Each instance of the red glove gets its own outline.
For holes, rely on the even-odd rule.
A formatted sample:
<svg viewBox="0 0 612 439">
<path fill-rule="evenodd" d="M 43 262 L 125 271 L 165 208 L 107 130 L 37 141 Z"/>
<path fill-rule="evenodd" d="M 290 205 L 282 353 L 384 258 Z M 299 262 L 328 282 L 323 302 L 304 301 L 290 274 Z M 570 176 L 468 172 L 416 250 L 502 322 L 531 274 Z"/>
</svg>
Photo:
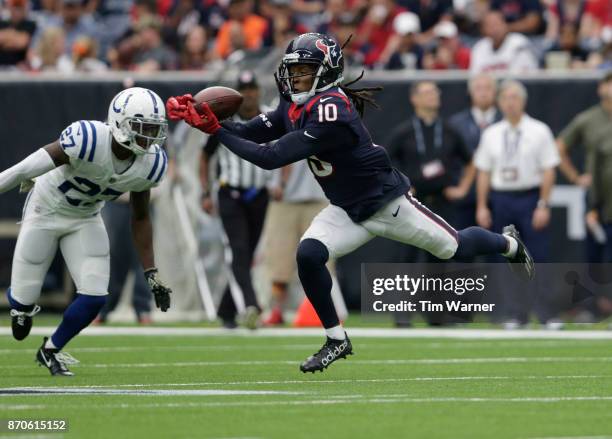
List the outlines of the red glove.
<svg viewBox="0 0 612 439">
<path fill-rule="evenodd" d="M 187 115 L 187 102 L 193 102 L 193 98 L 191 94 L 186 94 L 181 96 L 171 97 L 167 100 L 166 105 L 166 109 L 167 115 L 170 120 L 179 120 L 184 119 Z"/>
<path fill-rule="evenodd" d="M 195 108 L 192 102 L 187 102 L 187 114 L 184 120 L 191 126 L 211 135 L 216 133 L 221 127 L 217 118 L 206 102 L 199 105 L 200 114 Z"/>
</svg>

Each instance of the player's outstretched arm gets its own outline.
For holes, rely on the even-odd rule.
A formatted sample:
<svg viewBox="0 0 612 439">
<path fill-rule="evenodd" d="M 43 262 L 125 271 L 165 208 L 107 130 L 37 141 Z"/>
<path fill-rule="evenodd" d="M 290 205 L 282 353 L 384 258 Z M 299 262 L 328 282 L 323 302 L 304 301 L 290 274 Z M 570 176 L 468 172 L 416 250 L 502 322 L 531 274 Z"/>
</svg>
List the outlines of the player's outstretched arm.
<svg viewBox="0 0 612 439">
<path fill-rule="evenodd" d="M 68 158 L 62 149 L 58 140 L 42 148 L 31 154 L 23 160 L 12 167 L 0 173 L 0 193 L 8 191 L 26 181 L 39 176 L 57 167 L 68 163 Z"/>
<path fill-rule="evenodd" d="M 160 310 L 164 312 L 168 310 L 171 302 L 170 297 L 171 289 L 165 286 L 159 278 L 158 271 L 155 265 L 153 247 L 153 241 L 152 224 L 150 218 L 149 209 L 150 191 L 142 192 L 131 192 L 130 202 L 132 210 L 131 226 L 133 239 L 144 269 L 145 276 L 155 300 L 156 305 Z"/>
</svg>

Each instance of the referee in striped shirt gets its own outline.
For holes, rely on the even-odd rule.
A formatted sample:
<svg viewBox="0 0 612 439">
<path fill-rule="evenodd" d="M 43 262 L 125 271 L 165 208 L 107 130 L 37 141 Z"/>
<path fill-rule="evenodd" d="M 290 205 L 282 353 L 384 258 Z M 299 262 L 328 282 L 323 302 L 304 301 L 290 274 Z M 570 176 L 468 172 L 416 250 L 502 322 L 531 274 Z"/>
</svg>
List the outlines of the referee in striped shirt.
<svg viewBox="0 0 612 439">
<path fill-rule="evenodd" d="M 220 143 L 215 136 L 211 136 L 205 146 L 201 161 L 200 171 L 203 193 L 202 208 L 210 214 L 214 209 L 209 184 L 209 170 L 211 157 L 218 155 L 217 180 L 219 185 L 218 200 L 218 210 L 232 253 L 232 272 L 244 298 L 245 312 L 243 319 L 245 326 L 252 329 L 257 327 L 261 310 L 258 304 L 251 278 L 251 268 L 255 251 L 262 231 L 269 200 L 268 186 L 272 182 L 273 172 L 264 170 L 249 162 L 240 158 Z M 240 74 L 236 88 L 244 97 L 242 105 L 233 119 L 238 122 L 245 122 L 263 112 L 260 103 L 260 91 L 254 74 L 248 70 Z M 228 285 L 220 303 L 218 313 L 226 328 L 235 328 L 237 309 Z M 274 198 L 280 198 L 279 192 Z"/>
</svg>

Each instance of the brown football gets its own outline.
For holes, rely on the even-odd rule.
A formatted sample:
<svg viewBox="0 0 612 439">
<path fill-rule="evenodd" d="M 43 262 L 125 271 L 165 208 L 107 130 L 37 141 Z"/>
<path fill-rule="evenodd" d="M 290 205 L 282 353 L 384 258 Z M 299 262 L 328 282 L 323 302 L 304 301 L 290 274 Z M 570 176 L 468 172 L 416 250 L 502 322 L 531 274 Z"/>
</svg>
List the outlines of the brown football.
<svg viewBox="0 0 612 439">
<path fill-rule="evenodd" d="M 237 91 L 228 87 L 216 86 L 203 89 L 194 96 L 196 110 L 199 112 L 199 106 L 204 102 L 208 103 L 211 109 L 220 121 L 228 118 L 234 115 L 238 110 L 243 100 L 243 96 Z"/>
</svg>

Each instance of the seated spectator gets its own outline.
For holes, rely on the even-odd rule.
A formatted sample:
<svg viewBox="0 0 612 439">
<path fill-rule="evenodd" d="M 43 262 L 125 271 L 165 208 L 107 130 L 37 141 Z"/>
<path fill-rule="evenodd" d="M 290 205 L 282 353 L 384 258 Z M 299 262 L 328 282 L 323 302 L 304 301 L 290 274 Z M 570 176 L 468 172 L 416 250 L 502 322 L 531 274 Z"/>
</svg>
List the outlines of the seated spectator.
<svg viewBox="0 0 612 439">
<path fill-rule="evenodd" d="M 480 24 L 484 16 L 490 9 L 490 5 L 488 0 L 454 0 L 453 5 L 453 20 L 457 25 L 462 36 L 471 38 L 480 37 Z"/>
<path fill-rule="evenodd" d="M 337 29 L 340 17 L 348 13 L 354 16 L 354 14 L 349 11 L 348 2 L 347 0 L 327 0 L 325 10 L 320 19 L 315 32 L 326 34 L 334 34 Z"/>
<path fill-rule="evenodd" d="M 310 31 L 314 31 L 320 19 L 320 15 L 325 11 L 326 3 L 324 0 L 291 0 L 290 6 L 297 23 Z"/>
<path fill-rule="evenodd" d="M 96 37 L 97 28 L 92 16 L 86 13 L 84 0 L 61 0 L 60 14 L 49 18 L 40 30 L 42 32 L 49 27 L 60 27 L 64 30 L 65 36 L 65 45 L 64 52 L 69 55 L 76 40 L 82 36 Z M 37 33 L 34 39 L 37 39 L 39 34 Z"/>
<path fill-rule="evenodd" d="M 589 22 L 589 14 L 594 4 L 593 0 L 552 0 L 552 4 L 548 7 L 547 22 L 545 37 L 548 46 L 552 46 L 558 43 L 562 26 L 567 25 L 572 25 L 579 30 L 579 39 L 588 38 L 587 28 L 591 26 Z"/>
<path fill-rule="evenodd" d="M 598 51 L 591 54 L 588 60 L 587 65 L 592 68 L 597 68 L 603 70 L 608 70 L 612 69 L 612 27 L 607 27 L 602 32 L 602 47 Z"/>
<path fill-rule="evenodd" d="M 177 66 L 177 57 L 173 50 L 172 50 L 163 43 L 161 36 L 161 22 L 158 17 L 150 15 L 141 18 L 138 23 L 136 38 L 137 49 L 134 58 L 133 70 L 148 72 L 163 70 L 174 70 Z"/>
<path fill-rule="evenodd" d="M 216 54 L 225 60 L 229 55 L 238 50 L 242 49 L 254 51 L 260 49 L 262 46 L 264 36 L 267 30 L 267 23 L 265 19 L 255 14 L 252 0 L 230 0 L 228 11 L 228 19 L 221 27 L 218 34 L 216 44 Z"/>
<path fill-rule="evenodd" d="M 544 29 L 543 10 L 539 0 L 492 0 L 491 5 L 491 10 L 500 11 L 508 24 L 508 28 L 509 32 L 514 32 L 526 34 L 538 34 L 542 33 Z"/>
<path fill-rule="evenodd" d="M 491 11 L 485 15 L 482 25 L 483 38 L 476 43 L 472 50 L 470 65 L 470 70 L 473 74 L 488 71 L 501 71 L 515 73 L 528 72 L 538 69 L 538 63 L 529 40 L 523 35 L 509 32 L 508 26 L 502 14 L 498 11 Z"/>
<path fill-rule="evenodd" d="M 411 12 L 403 12 L 395 17 L 393 24 L 395 34 L 390 41 L 390 45 L 394 45 L 395 47 L 384 67 L 389 70 L 413 70 L 422 68 L 423 54 L 423 50 L 415 40 L 420 31 L 420 24 L 419 17 L 415 14 Z"/>
<path fill-rule="evenodd" d="M 262 14 L 268 23 L 263 45 L 269 47 L 276 47 L 284 50 L 290 40 L 299 34 L 309 31 L 302 25 L 298 24 L 292 12 L 290 0 L 269 0 L 261 3 L 261 10 Z"/>
<path fill-rule="evenodd" d="M 72 60 L 75 70 L 81 72 L 103 72 L 108 70 L 108 66 L 97 58 L 97 42 L 91 38 L 86 36 L 81 36 L 75 43 L 72 50 Z"/>
<path fill-rule="evenodd" d="M 28 0 L 7 0 L 8 12 L 8 17 L 5 19 L 0 19 L 0 68 L 15 67 L 25 68 L 26 57 L 27 51 L 36 28 L 36 23 L 28 17 Z"/>
<path fill-rule="evenodd" d="M 207 37 L 205 29 L 201 26 L 196 26 L 189 31 L 185 38 L 180 56 L 179 67 L 182 70 L 200 70 L 204 69 L 207 63 L 211 59 L 211 55 L 208 51 Z"/>
<path fill-rule="evenodd" d="M 394 35 L 393 23 L 397 15 L 405 10 L 396 4 L 393 0 L 371 0 L 366 16 L 359 25 L 356 37 L 356 42 L 360 49 L 364 54 L 364 65 L 374 67 L 375 65 L 384 66 L 389 57 L 393 51 L 388 47 L 389 41 Z M 384 50 L 387 54 L 381 59 Z"/>
<path fill-rule="evenodd" d="M 443 70 L 456 69 L 465 70 L 469 68 L 470 60 L 470 48 L 463 46 L 459 38 L 457 26 L 452 21 L 443 21 L 434 28 L 434 34 L 436 38 L 436 44 L 433 48 L 433 51 L 424 57 L 424 68 L 430 70 Z"/>
<path fill-rule="evenodd" d="M 423 45 L 429 42 L 434 37 L 433 30 L 438 23 L 444 20 L 452 20 L 453 8 L 453 0 L 398 0 L 398 4 L 402 7 L 418 15 L 420 20 L 422 33 L 419 37 L 419 43 Z"/>
<path fill-rule="evenodd" d="M 38 41 L 30 64 L 32 69 L 40 71 L 51 71 L 63 73 L 70 73 L 74 70 L 74 66 L 71 60 L 64 52 L 65 42 L 65 34 L 63 29 L 58 27 L 49 27 L 43 31 Z"/>
<path fill-rule="evenodd" d="M 329 32 L 341 45 L 345 45 L 343 49 L 343 55 L 345 60 L 345 64 L 355 67 L 356 66 L 362 66 L 364 62 L 364 55 L 360 50 L 358 43 L 354 37 L 357 33 L 357 29 L 359 24 L 356 15 L 350 12 L 346 12 L 339 16 L 333 31 Z"/>
<path fill-rule="evenodd" d="M 130 12 L 134 5 L 134 0 L 94 0 L 93 3 L 98 3 L 95 6 L 95 17 L 98 29 L 97 36 L 100 53 L 106 54 L 109 48 L 119 40 L 130 28 L 131 23 L 130 16 Z M 87 7 L 93 7 L 91 0 Z"/>
<path fill-rule="evenodd" d="M 558 41 L 550 48 L 546 59 L 547 67 L 551 69 L 549 55 L 560 52 L 566 56 L 566 64 L 564 67 L 573 69 L 585 67 L 589 52 L 580 47 L 578 35 L 578 31 L 574 24 L 570 23 L 562 24 L 560 35 Z"/>
</svg>

